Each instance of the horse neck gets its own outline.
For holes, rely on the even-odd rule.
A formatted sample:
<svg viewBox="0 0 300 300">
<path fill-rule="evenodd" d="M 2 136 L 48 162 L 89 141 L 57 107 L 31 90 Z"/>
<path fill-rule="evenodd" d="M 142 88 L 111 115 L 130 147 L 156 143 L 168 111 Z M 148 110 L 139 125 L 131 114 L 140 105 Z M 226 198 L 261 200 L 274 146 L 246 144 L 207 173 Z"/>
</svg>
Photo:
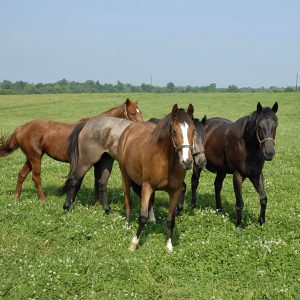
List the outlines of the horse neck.
<svg viewBox="0 0 300 300">
<path fill-rule="evenodd" d="M 256 120 L 255 116 L 251 118 L 250 118 L 246 125 L 243 138 L 244 138 L 246 147 L 246 150 L 250 153 L 252 153 L 255 158 L 258 159 L 261 157 L 262 160 L 264 160 L 263 157 L 262 152 L 259 141 L 258 141 L 256 133 Z"/>
<path fill-rule="evenodd" d="M 171 139 L 172 138 L 164 138 L 164 139 L 157 142 L 157 143 L 161 144 L 159 146 L 162 151 L 164 151 L 166 157 L 169 161 L 170 163 L 171 169 L 177 168 L 177 167 L 181 168 L 179 165 L 179 159 L 177 151 L 176 153 L 175 151 L 173 143 Z"/>
<path fill-rule="evenodd" d="M 124 117 L 125 109 L 124 104 L 121 105 L 117 107 L 112 108 L 109 110 L 99 115 L 101 116 L 109 116 L 113 117 L 122 118 Z"/>
</svg>

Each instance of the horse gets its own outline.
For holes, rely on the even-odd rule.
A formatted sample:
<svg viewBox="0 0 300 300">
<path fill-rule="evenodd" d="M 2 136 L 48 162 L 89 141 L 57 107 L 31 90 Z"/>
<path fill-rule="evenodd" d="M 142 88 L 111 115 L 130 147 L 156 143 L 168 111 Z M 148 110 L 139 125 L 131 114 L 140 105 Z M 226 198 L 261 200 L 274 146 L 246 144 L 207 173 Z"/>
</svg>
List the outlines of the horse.
<svg viewBox="0 0 300 300">
<path fill-rule="evenodd" d="M 167 220 L 167 248 L 171 253 L 173 250 L 172 239 L 175 222 L 175 211 L 181 195 L 186 171 L 192 167 L 193 159 L 192 155 L 193 147 L 193 142 L 196 129 L 191 118 L 192 115 L 190 111 L 186 112 L 175 104 L 172 109 L 172 112 L 158 122 L 156 126 L 151 128 L 144 123 L 135 123 L 127 127 L 121 135 L 118 146 L 118 155 L 119 163 L 122 175 L 122 185 L 124 192 L 124 199 L 126 211 L 126 219 L 129 220 L 130 208 L 130 189 L 133 182 L 142 188 L 141 195 L 141 210 L 139 218 L 139 223 L 136 235 L 133 237 L 129 250 L 134 252 L 137 248 L 142 230 L 148 220 L 150 203 L 150 199 L 156 190 L 165 190 L 169 195 L 169 212 Z"/>
<path fill-rule="evenodd" d="M 120 105 L 102 113 L 100 115 L 82 119 L 73 123 L 67 123 L 44 119 L 39 119 L 33 120 L 18 127 L 15 130 L 8 138 L 0 134 L 0 157 L 7 156 L 20 147 L 26 157 L 26 161 L 24 165 L 19 171 L 15 195 L 18 200 L 21 197 L 22 185 L 28 174 L 32 171 L 32 179 L 36 187 L 40 200 L 45 202 L 45 196 L 42 189 L 40 176 L 41 170 L 41 162 L 42 158 L 45 153 L 52 158 L 58 161 L 65 162 L 69 162 L 69 156 L 68 152 L 69 142 L 68 138 L 71 133 L 78 124 L 83 127 L 88 120 L 97 118 L 99 116 L 111 116 L 136 121 L 143 121 L 141 112 L 138 108 L 137 103 L 128 99 Z"/>
<path fill-rule="evenodd" d="M 207 118 L 206 114 L 201 121 L 192 114 L 192 119 L 196 129 L 196 133 L 194 137 L 194 141 L 193 143 L 194 147 L 192 155 L 193 157 L 193 169 L 198 168 L 203 169 L 206 164 L 206 160 L 204 148 L 204 143 L 205 131 L 204 127 L 206 123 Z M 176 208 L 176 215 L 180 215 L 182 212 L 184 203 L 184 199 L 186 191 L 186 184 L 187 183 L 183 182 L 183 192 L 180 200 Z M 154 195 L 152 199 L 151 197 L 150 206 L 151 218 L 154 222 L 155 219 L 153 207 L 151 207 L 153 205 Z M 141 196 L 141 188 L 134 184 L 134 189 L 135 193 Z M 156 118 L 152 118 L 147 121 L 157 124 L 161 120 Z M 193 108 L 190 103 L 188 110 L 194 112 Z"/>
<path fill-rule="evenodd" d="M 205 128 L 205 140 L 204 145 L 207 162 L 206 167 L 209 171 L 216 173 L 216 177 L 214 183 L 216 207 L 216 211 L 222 211 L 220 192 L 221 192 L 223 182 L 227 174 L 233 174 L 233 184 L 236 200 L 236 215 L 237 213 L 236 226 L 242 228 L 242 213 L 244 204 L 242 196 L 242 184 L 245 179 L 249 178 L 260 197 L 260 203 L 261 207 L 258 222 L 261 226 L 265 221 L 265 215 L 267 203 L 267 198 L 264 187 L 263 168 L 265 161 L 271 161 L 275 154 L 275 139 L 278 120 L 276 114 L 278 110 L 278 104 L 276 101 L 272 108 L 266 107 L 264 109 L 258 101 L 256 111 L 233 122 L 223 118 L 211 118 L 207 120 Z M 192 179 L 192 198 L 190 208 L 196 208 L 196 193 L 202 169 L 194 165 Z"/>
<path fill-rule="evenodd" d="M 120 136 L 125 129 L 127 127 L 133 123 L 133 121 L 110 117 L 102 117 L 87 121 L 83 127 L 78 124 L 74 129 L 70 136 L 70 145 L 69 149 L 70 159 L 70 172 L 63 188 L 66 192 L 66 200 L 63 206 L 63 210 L 67 211 L 71 208 L 86 172 L 93 166 L 95 167 L 95 203 L 100 198 L 104 209 L 107 214 L 111 211 L 108 201 L 106 186 L 112 170 L 114 160 L 117 159 L 117 148 Z"/>
<path fill-rule="evenodd" d="M 63 189 L 67 192 L 66 200 L 63 207 L 66 212 L 71 208 L 86 172 L 94 165 L 95 173 L 95 190 L 94 203 L 99 202 L 99 197 L 104 209 L 107 214 L 111 212 L 107 194 L 107 184 L 111 174 L 114 160 L 118 160 L 117 147 L 121 134 L 132 122 L 110 117 L 100 117 L 102 118 L 92 120 L 86 123 L 84 127 L 77 125 L 70 136 L 70 145 L 69 149 L 70 161 L 70 171 Z M 203 166 L 205 158 L 203 155 L 204 148 L 203 143 L 203 131 L 197 130 L 193 143 L 193 150 L 195 162 L 199 167 Z M 132 185 L 134 192 L 140 196 L 140 187 L 136 185 Z M 153 129 L 156 125 L 146 122 L 146 126 Z M 190 103 L 188 110 L 193 111 L 193 107 Z M 153 121 L 151 123 L 158 123 Z"/>
</svg>

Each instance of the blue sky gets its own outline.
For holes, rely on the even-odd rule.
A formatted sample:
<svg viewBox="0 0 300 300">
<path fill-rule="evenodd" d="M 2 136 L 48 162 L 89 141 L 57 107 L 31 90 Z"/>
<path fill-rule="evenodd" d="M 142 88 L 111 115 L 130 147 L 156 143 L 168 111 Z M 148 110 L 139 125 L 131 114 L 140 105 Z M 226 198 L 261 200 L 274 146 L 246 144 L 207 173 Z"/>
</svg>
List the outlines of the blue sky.
<svg viewBox="0 0 300 300">
<path fill-rule="evenodd" d="M 114 83 L 118 80 L 134 84 L 149 83 L 152 75 L 153 85 L 163 85 L 171 81 L 178 85 L 205 85 L 216 83 L 218 87 L 226 87 L 231 84 L 256 87 L 282 86 L 295 85 L 296 72 L 300 70 L 300 1 L 285 0 L 221 1 L 156 1 L 130 1 L 92 1 L 88 0 L 82 1 L 53 0 L 49 1 L 22 0 L 2 0 L 0 4 L 0 80 L 22 80 L 30 82 L 53 82 L 64 78 L 77 81 L 98 80 L 102 83 Z"/>
</svg>

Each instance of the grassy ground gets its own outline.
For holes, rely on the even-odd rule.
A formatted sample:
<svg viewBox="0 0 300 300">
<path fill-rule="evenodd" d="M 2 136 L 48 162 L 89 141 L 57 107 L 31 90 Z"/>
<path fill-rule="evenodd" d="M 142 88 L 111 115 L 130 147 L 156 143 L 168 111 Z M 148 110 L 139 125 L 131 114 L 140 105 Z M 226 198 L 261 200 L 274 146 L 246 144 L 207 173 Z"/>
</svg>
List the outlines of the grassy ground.
<svg viewBox="0 0 300 300">
<path fill-rule="evenodd" d="M 200 118 L 205 114 L 209 117 L 221 116 L 234 120 L 255 110 L 258 100 L 265 106 L 272 106 L 275 100 L 279 102 L 279 124 L 276 142 L 276 155 L 274 160 L 265 164 L 265 185 L 269 201 L 266 216 L 266 224 L 260 227 L 257 222 L 260 207 L 259 199 L 249 181 L 245 181 L 243 188 L 245 207 L 243 215 L 244 230 L 236 230 L 235 223 L 234 195 L 231 176 L 226 177 L 222 193 L 224 213 L 216 214 L 214 210 L 213 174 L 204 171 L 198 194 L 197 208 L 192 211 L 187 207 L 191 197 L 190 188 L 190 172 L 187 177 L 188 191 L 184 214 L 177 218 L 174 242 L 174 254 L 167 253 L 166 246 L 167 195 L 161 192 L 157 193 L 155 204 L 157 223 L 146 225 L 137 253 L 130 253 L 127 248 L 136 230 L 136 220 L 139 210 L 139 200 L 134 196 L 134 210 L 132 216 L 132 226 L 128 231 L 122 227 L 125 223 L 120 173 L 116 163 L 108 188 L 113 214 L 105 215 L 102 208 L 92 206 L 93 192 L 93 174 L 87 175 L 72 211 L 64 215 L 62 208 L 64 197 L 58 195 L 58 188 L 62 185 L 69 166 L 44 156 L 42 168 L 42 184 L 47 197 L 47 203 L 40 204 L 30 175 L 24 184 L 21 201 L 14 200 L 14 190 L 18 172 L 24 162 L 24 157 L 20 149 L 0 161 L 0 297 L 10 299 L 124 299 L 128 298 L 151 299 L 300 299 L 300 206 L 299 202 L 300 158 L 299 117 L 300 113 L 299 94 L 254 94 L 153 94 L 129 95 L 134 99 L 139 99 L 139 105 L 144 114 L 144 118 L 161 117 L 170 112 L 173 104 L 178 103 L 180 107 L 187 107 L 190 102 L 194 104 L 196 116 Z M 28 121 L 39 117 L 68 121 L 72 121 L 101 112 L 124 101 L 128 95 L 115 94 L 81 94 L 69 95 L 0 96 L 0 131 L 6 134 L 12 133 L 15 127 Z"/>
</svg>

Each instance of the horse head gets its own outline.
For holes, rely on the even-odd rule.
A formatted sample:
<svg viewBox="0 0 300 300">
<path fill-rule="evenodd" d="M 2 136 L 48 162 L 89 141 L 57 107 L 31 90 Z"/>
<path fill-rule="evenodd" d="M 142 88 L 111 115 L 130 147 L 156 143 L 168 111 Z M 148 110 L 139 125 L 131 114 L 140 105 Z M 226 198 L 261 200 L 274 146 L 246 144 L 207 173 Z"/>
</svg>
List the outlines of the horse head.
<svg viewBox="0 0 300 300">
<path fill-rule="evenodd" d="M 257 105 L 257 110 L 256 129 L 255 127 L 256 132 L 256 136 L 259 143 L 265 159 L 269 161 L 272 160 L 275 154 L 275 141 L 276 131 L 278 124 L 278 122 L 276 114 L 278 110 L 278 104 L 276 101 L 271 110 L 269 107 L 263 108 L 259 101 Z"/>
<path fill-rule="evenodd" d="M 192 165 L 193 159 L 192 153 L 195 133 L 195 127 L 192 121 L 193 109 L 192 104 L 190 108 L 187 113 L 182 109 L 178 109 L 177 103 L 173 107 L 171 115 L 172 119 L 170 131 L 171 131 L 171 137 L 175 151 L 179 154 L 179 162 L 182 168 L 186 170 L 191 169 Z"/>
<path fill-rule="evenodd" d="M 124 104 L 125 108 L 124 109 L 124 118 L 132 121 L 143 122 L 142 113 L 139 109 L 137 103 L 138 105 L 138 101 L 131 101 L 131 100 L 127 98 Z"/>
<path fill-rule="evenodd" d="M 196 128 L 193 145 L 193 154 L 194 162 L 196 166 L 202 169 L 206 164 L 206 158 L 204 150 L 204 148 L 205 128 L 204 127 L 207 119 L 206 114 L 202 119 L 201 121 L 197 119 L 192 119 L 194 120 L 194 124 Z"/>
</svg>

